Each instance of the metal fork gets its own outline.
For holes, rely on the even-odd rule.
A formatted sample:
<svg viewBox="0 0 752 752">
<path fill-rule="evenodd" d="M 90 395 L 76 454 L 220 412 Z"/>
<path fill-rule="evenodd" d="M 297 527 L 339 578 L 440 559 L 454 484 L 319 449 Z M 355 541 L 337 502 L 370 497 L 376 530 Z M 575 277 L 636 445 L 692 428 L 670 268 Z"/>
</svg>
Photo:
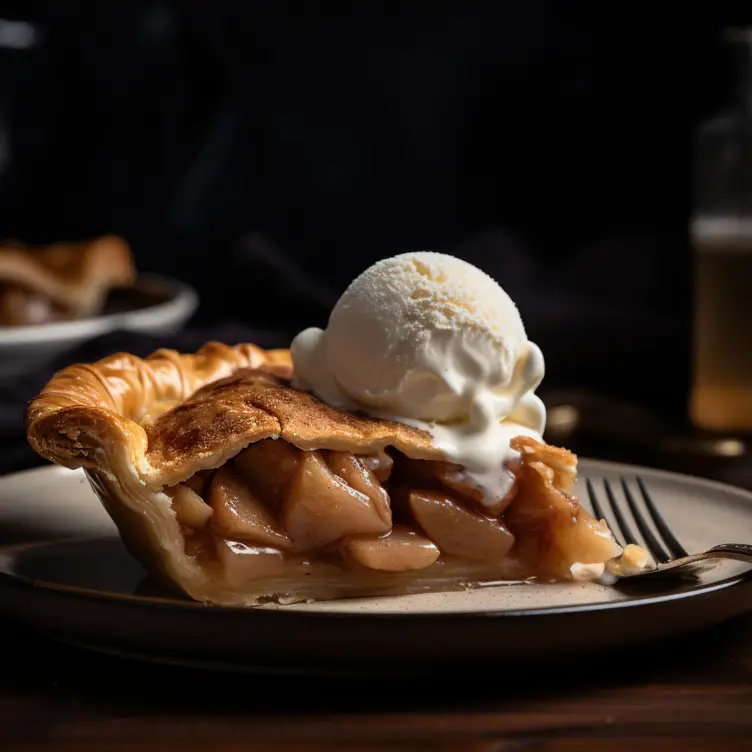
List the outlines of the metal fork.
<svg viewBox="0 0 752 752">
<path fill-rule="evenodd" d="M 653 557 L 652 566 L 641 571 L 619 574 L 619 578 L 649 577 L 659 575 L 679 576 L 704 571 L 712 560 L 732 559 L 752 564 L 752 545 L 730 543 L 718 545 L 702 553 L 689 554 L 678 541 L 659 512 L 642 479 L 636 476 L 636 484 L 639 489 L 640 502 L 636 499 L 625 477 L 620 477 L 620 483 L 626 502 L 643 542 L 638 541 L 627 521 L 616 499 L 611 483 L 604 477 L 603 482 L 608 507 L 625 543 L 640 545 Z M 591 481 L 588 477 L 586 481 L 586 488 L 594 514 L 599 519 L 608 521 Z M 619 544 L 623 546 L 614 525 L 608 524 Z M 648 517 L 652 520 L 657 536 L 648 524 Z"/>
</svg>

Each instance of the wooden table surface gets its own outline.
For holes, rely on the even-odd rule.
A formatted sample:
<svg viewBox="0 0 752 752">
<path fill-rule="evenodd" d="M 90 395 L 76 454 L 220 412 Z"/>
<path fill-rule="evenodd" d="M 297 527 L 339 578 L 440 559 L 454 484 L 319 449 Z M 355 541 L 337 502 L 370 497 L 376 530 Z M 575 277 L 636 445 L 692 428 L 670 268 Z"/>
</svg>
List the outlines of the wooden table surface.
<svg viewBox="0 0 752 752">
<path fill-rule="evenodd" d="M 610 752 L 666 750 L 752 750 L 752 613 L 706 632 L 630 653 L 581 657 L 577 660 L 509 672 L 502 669 L 493 677 L 447 677 L 445 682 L 260 677 L 199 671 L 137 663 L 60 644 L 1 622 L 0 750 L 118 750 L 233 751 L 250 748 L 280 750 L 392 749 L 423 750 L 606 750 Z"/>
</svg>

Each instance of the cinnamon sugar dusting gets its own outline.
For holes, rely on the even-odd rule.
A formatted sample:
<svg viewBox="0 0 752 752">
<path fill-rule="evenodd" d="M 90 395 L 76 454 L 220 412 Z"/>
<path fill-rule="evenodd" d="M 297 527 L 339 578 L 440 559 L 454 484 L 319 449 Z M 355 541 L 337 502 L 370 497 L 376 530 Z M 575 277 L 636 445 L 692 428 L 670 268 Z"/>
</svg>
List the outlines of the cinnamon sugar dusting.
<svg viewBox="0 0 752 752">
<path fill-rule="evenodd" d="M 270 437 L 279 437 L 302 449 L 330 449 L 369 453 L 391 445 L 416 458 L 441 458 L 427 433 L 407 425 L 346 412 L 330 407 L 312 395 L 291 388 L 287 382 L 262 369 L 242 369 L 230 377 L 203 387 L 181 404 L 160 416 L 146 428 L 148 441 L 147 461 L 153 470 L 149 475 L 156 482 L 170 482 L 200 467 L 216 467 L 251 443 Z"/>
</svg>

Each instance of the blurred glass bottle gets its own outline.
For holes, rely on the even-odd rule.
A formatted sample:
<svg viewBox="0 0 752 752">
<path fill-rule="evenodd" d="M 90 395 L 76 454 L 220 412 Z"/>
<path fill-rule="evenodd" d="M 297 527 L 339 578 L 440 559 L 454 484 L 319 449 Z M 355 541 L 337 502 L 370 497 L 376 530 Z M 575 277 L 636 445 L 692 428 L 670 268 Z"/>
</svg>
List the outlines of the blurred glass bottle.
<svg viewBox="0 0 752 752">
<path fill-rule="evenodd" d="M 695 158 L 695 204 L 691 224 L 691 235 L 695 257 L 694 326 L 694 362 L 690 417 L 697 426 L 711 430 L 728 431 L 752 429 L 752 27 L 725 31 L 724 37 L 736 56 L 736 85 L 734 102 L 729 110 L 701 124 L 697 134 Z"/>
</svg>

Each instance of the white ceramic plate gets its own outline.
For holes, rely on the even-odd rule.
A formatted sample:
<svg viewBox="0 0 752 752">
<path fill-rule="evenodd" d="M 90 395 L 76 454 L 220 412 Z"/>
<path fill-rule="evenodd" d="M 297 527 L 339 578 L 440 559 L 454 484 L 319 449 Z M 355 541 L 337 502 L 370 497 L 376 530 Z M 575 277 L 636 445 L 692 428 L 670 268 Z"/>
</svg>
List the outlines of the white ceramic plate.
<svg viewBox="0 0 752 752">
<path fill-rule="evenodd" d="M 198 296 L 194 289 L 179 281 L 156 275 L 142 274 L 132 289 L 112 291 L 104 315 L 86 319 L 33 326 L 0 328 L 0 378 L 31 372 L 36 367 L 90 339 L 115 331 L 130 331 L 156 335 L 166 335 L 179 330 L 195 311 L 198 304 Z"/>
<path fill-rule="evenodd" d="M 13 545 L 0 550 L 0 612 L 69 642 L 149 660 L 231 669 L 294 672 L 407 673 L 493 668 L 504 662 L 537 659 L 640 643 L 706 627 L 752 609 L 752 567 L 728 561 L 688 582 L 648 580 L 617 588 L 588 583 L 544 585 L 513 584 L 453 593 L 350 600 L 252 609 L 209 607 L 158 590 L 121 546 L 114 527 L 81 474 L 52 466 L 0 478 L 0 539 Z M 585 504 L 583 478 L 591 478 L 597 490 L 604 479 L 642 478 L 663 516 L 688 550 L 701 550 L 722 542 L 752 542 L 752 494 L 728 486 L 669 473 L 621 465 L 584 460 L 580 463 L 580 487 Z"/>
</svg>

